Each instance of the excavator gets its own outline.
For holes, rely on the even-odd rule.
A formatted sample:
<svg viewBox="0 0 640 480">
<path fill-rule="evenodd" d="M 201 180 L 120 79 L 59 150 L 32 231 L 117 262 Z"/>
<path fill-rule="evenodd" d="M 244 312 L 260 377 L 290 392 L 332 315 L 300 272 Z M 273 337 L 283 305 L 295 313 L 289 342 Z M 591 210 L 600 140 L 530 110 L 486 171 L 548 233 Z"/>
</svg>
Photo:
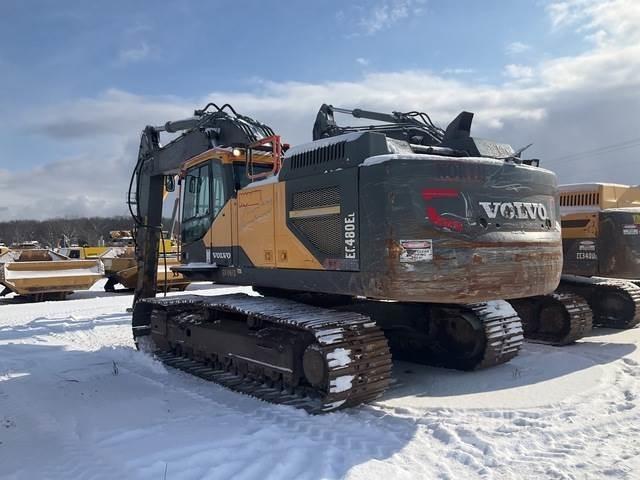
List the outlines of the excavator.
<svg viewBox="0 0 640 480">
<path fill-rule="evenodd" d="M 135 247 L 139 273 L 134 299 L 132 326 L 136 345 L 169 365 L 261 399 L 321 413 L 373 401 L 389 387 L 393 356 L 421 363 L 471 370 L 504 363 L 516 356 L 523 341 L 521 320 L 506 300 L 548 294 L 558 286 L 562 265 L 562 247 L 555 175 L 506 145 L 470 136 L 473 113 L 463 111 L 443 130 L 423 112 L 384 114 L 322 105 L 313 128 L 313 141 L 290 148 L 269 126 L 237 112 L 232 106 L 209 104 L 189 118 L 143 129 L 138 158 L 130 180 L 129 205 L 136 226 Z M 161 221 L 163 192 L 177 189 L 181 204 L 180 265 L 171 268 L 191 280 L 250 286 L 259 294 L 156 296 L 158 246 L 163 240 Z M 332 116 L 337 110 L 375 121 L 376 125 L 339 127 Z M 180 134 L 163 146 L 159 139 L 162 132 Z"/>
<path fill-rule="evenodd" d="M 560 203 L 564 258 L 563 273 L 559 287 L 553 297 L 574 299 L 564 310 L 558 306 L 553 306 L 548 298 L 539 297 L 532 299 L 511 301 L 523 320 L 526 336 L 545 339 L 548 343 L 563 345 L 579 338 L 590 331 L 592 325 L 621 329 L 634 328 L 640 321 L 640 186 L 634 186 L 604 183 L 560 185 Z M 574 329 L 566 328 L 566 318 L 574 318 Z"/>
</svg>

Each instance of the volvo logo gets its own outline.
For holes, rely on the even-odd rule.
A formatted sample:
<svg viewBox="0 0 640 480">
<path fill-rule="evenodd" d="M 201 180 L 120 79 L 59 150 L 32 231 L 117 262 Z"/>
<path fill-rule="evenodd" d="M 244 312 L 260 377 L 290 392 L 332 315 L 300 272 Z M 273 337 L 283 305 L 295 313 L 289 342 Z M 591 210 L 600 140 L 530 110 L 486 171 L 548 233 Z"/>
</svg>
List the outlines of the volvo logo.
<svg viewBox="0 0 640 480">
<path fill-rule="evenodd" d="M 536 219 L 545 220 L 549 219 L 546 207 L 542 203 L 523 202 L 479 202 L 490 219 L 495 219 L 499 214 L 502 218 L 509 219 L 525 219 L 534 220 Z"/>
</svg>

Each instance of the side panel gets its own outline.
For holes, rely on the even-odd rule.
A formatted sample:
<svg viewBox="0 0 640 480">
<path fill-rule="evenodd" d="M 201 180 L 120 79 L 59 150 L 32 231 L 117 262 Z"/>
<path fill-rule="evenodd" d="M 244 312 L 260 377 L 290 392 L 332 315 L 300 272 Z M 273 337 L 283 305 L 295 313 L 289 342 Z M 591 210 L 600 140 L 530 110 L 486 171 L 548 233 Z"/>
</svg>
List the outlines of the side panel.
<svg viewBox="0 0 640 480">
<path fill-rule="evenodd" d="M 575 213 L 563 215 L 562 220 L 562 233 L 564 264 L 563 267 L 563 273 L 572 275 L 591 276 L 598 274 L 598 261 L 600 247 L 597 241 L 598 235 L 598 225 L 599 213 Z"/>
<path fill-rule="evenodd" d="M 286 182 L 285 196 L 286 204 L 286 227 L 317 260 L 325 270 L 356 271 L 360 270 L 359 213 L 359 204 L 358 169 L 352 168 L 322 174 L 317 176 L 297 178 Z"/>
<path fill-rule="evenodd" d="M 275 227 L 274 223 L 275 207 L 274 183 L 262 186 L 239 191 L 237 196 L 238 210 L 238 245 L 247 256 L 252 264 L 257 267 L 275 267 Z"/>
<path fill-rule="evenodd" d="M 600 220 L 598 244 L 599 276 L 614 277 L 630 279 L 640 279 L 640 208 L 638 209 L 624 209 L 627 211 L 605 211 L 600 214 Z"/>
<path fill-rule="evenodd" d="M 280 182 L 275 184 L 276 202 L 275 227 L 276 257 L 276 264 L 278 268 L 301 269 L 322 269 L 322 266 L 309 250 L 292 232 L 287 225 L 288 212 L 286 206 L 286 194 L 287 182 Z"/>
</svg>

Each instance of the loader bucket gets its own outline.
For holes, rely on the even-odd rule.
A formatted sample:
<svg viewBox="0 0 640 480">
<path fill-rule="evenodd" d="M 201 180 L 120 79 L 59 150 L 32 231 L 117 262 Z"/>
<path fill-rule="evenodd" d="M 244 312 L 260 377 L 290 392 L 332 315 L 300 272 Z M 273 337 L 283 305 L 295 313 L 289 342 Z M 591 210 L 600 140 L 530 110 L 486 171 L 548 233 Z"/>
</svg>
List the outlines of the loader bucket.
<svg viewBox="0 0 640 480">
<path fill-rule="evenodd" d="M 50 250 L 34 249 L 35 250 L 12 251 L 0 256 L 0 283 L 10 291 L 22 296 L 34 296 L 39 298 L 56 297 L 48 294 L 61 294 L 55 298 L 63 298 L 64 294 L 79 290 L 89 289 L 97 281 L 103 277 L 104 269 L 100 260 L 71 260 Z"/>
</svg>

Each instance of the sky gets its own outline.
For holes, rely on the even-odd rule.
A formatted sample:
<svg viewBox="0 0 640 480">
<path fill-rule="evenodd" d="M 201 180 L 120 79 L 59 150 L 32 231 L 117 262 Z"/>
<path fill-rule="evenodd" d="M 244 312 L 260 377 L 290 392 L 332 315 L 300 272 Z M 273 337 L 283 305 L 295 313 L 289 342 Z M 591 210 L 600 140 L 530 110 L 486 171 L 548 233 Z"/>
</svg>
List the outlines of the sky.
<svg viewBox="0 0 640 480">
<path fill-rule="evenodd" d="M 2 0 L 0 22 L 0 220 L 125 214 L 128 180 L 136 158 L 140 132 L 147 125 L 183 118 L 210 101 L 233 104 L 237 110 L 270 125 L 289 144 L 310 141 L 314 116 L 322 103 L 387 112 L 417 110 L 427 112 L 440 126 L 445 126 L 462 110 L 475 112 L 472 134 L 521 147 L 533 143 L 526 156 L 540 158 L 542 165 L 555 171 L 561 183 L 600 181 L 639 184 L 640 44 L 640 0 L 456 0 L 327 0 L 320 2 L 245 0 L 99 1 Z M 348 116 L 336 119 L 348 125 Z"/>
</svg>

